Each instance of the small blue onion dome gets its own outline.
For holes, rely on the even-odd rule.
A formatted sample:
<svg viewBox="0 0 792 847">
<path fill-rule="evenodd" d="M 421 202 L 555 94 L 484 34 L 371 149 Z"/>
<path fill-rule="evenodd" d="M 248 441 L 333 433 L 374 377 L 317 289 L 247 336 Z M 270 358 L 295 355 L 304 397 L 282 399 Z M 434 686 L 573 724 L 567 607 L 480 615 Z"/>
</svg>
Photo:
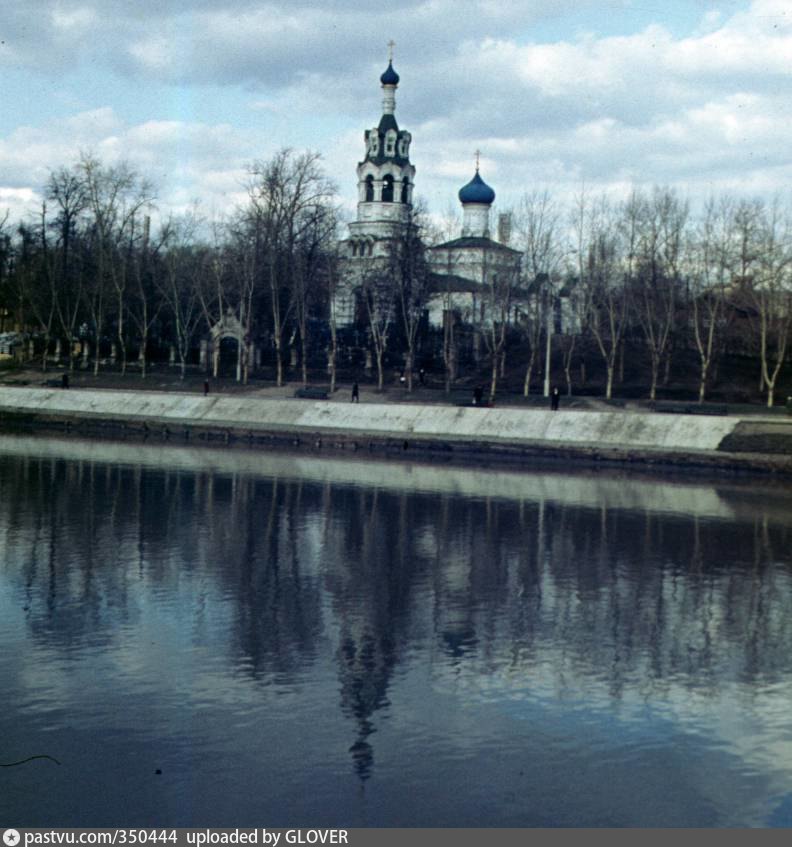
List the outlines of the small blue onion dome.
<svg viewBox="0 0 792 847">
<path fill-rule="evenodd" d="M 392 61 L 389 61 L 388 67 L 382 75 L 381 74 L 380 80 L 383 85 L 398 85 L 400 78 L 399 76 L 393 68 Z"/>
<path fill-rule="evenodd" d="M 474 178 L 458 192 L 459 199 L 462 204 L 472 203 L 483 204 L 492 204 L 495 199 L 495 191 L 485 183 L 481 178 L 477 170 Z"/>
</svg>

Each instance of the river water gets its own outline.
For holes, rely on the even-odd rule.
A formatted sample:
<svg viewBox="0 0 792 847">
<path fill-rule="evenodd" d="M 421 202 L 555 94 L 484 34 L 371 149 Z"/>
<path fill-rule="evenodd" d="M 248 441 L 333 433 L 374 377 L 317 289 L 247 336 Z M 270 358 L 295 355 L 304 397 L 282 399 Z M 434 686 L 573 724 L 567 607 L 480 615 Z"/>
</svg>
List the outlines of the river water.
<svg viewBox="0 0 792 847">
<path fill-rule="evenodd" d="M 617 472 L 504 471 L 213 450 L 1 436 L 0 441 L 0 764 L 47 755 L 0 771 L 0 826 L 791 826 L 792 818 L 792 489 L 753 481 L 644 478 Z"/>
</svg>

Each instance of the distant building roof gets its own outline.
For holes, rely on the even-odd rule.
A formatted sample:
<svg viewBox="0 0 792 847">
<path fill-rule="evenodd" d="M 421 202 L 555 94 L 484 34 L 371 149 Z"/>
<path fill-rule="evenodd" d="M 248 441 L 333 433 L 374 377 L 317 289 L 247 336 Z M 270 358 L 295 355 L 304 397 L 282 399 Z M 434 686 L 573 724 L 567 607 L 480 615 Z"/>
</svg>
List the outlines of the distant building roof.
<svg viewBox="0 0 792 847">
<path fill-rule="evenodd" d="M 521 255 L 521 251 L 519 251 L 486 237 L 478 236 L 465 236 L 430 247 L 429 250 L 452 249 L 484 249 L 501 251 L 516 255 Z"/>
</svg>

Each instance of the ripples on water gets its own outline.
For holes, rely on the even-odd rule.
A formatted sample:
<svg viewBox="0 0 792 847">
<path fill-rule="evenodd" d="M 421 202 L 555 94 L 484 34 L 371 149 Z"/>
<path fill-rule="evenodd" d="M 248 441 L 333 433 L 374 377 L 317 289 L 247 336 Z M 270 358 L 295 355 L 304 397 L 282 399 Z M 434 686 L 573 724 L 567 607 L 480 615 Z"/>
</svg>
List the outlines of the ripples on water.
<svg viewBox="0 0 792 847">
<path fill-rule="evenodd" d="M 789 490 L 701 480 L 666 482 L 622 476 L 466 470 L 246 453 L 4 438 L 0 450 L 0 763 L 46 753 L 63 762 L 39 761 L 0 771 L 0 822 L 11 825 L 369 826 L 792 825 L 792 495 Z"/>
</svg>

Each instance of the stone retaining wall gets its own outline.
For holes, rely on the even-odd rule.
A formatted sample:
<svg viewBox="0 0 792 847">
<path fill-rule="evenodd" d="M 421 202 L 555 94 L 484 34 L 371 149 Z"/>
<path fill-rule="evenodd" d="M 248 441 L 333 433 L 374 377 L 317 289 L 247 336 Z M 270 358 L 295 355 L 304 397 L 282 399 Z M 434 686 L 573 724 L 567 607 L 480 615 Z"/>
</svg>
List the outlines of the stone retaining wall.
<svg viewBox="0 0 792 847">
<path fill-rule="evenodd" d="M 257 431 L 320 432 L 324 431 L 401 436 L 416 438 L 441 438 L 527 442 L 553 442 L 569 444 L 597 444 L 627 448 L 652 447 L 668 450 L 716 450 L 723 439 L 734 431 L 739 418 L 672 415 L 626 414 L 622 412 L 592 412 L 460 407 L 408 404 L 348 404 L 314 401 L 138 392 L 45 389 L 3 387 L 0 391 L 0 410 L 31 413 L 35 415 L 88 417 L 181 425 L 198 424 L 247 429 Z"/>
<path fill-rule="evenodd" d="M 747 431 L 739 417 L 635 413 L 463 407 L 410 404 L 361 404 L 252 397 L 139 392 L 0 387 L 0 421 L 35 426 L 59 426 L 152 432 L 172 436 L 231 440 L 242 437 L 251 442 L 284 443 L 349 447 L 401 446 L 426 452 L 451 451 L 474 452 L 515 457 L 534 455 L 544 450 L 572 457 L 587 455 L 614 461 L 663 461 L 664 456 L 688 465 L 694 459 L 707 468 L 726 451 L 741 456 L 727 445 L 739 442 L 739 450 L 750 452 L 750 438 L 735 439 L 735 433 Z M 775 455 L 764 470 L 792 469 L 792 456 Z M 761 466 L 758 455 L 752 464 Z"/>
</svg>

